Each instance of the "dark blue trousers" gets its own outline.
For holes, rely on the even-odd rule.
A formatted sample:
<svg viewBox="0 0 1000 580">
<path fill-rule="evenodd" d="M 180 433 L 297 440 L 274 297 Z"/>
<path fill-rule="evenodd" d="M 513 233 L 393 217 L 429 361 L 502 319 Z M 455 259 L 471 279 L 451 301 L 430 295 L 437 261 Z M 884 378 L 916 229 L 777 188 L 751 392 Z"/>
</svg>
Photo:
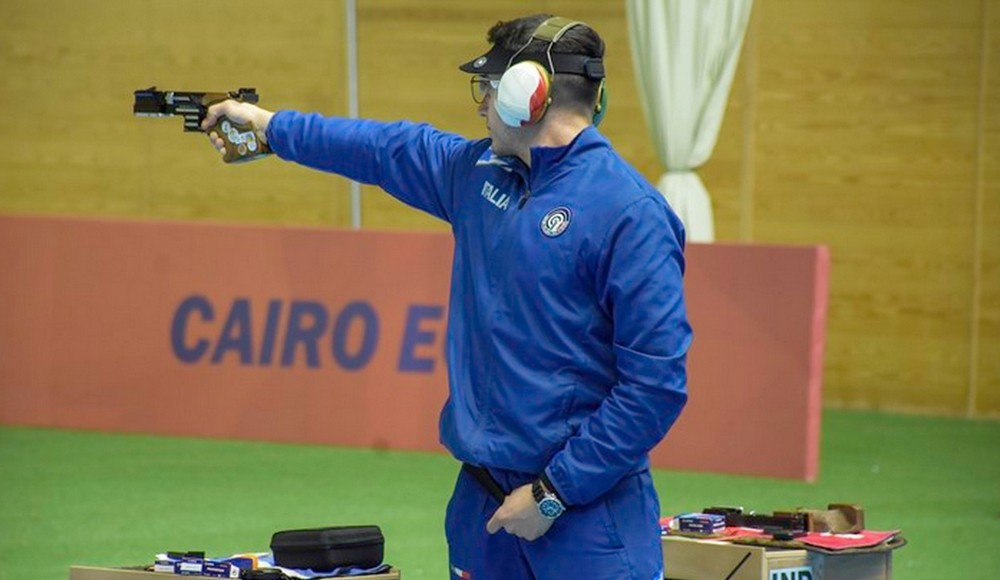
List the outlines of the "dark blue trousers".
<svg viewBox="0 0 1000 580">
<path fill-rule="evenodd" d="M 661 580 L 663 576 L 663 560 L 659 521 L 659 501 L 649 472 L 645 471 L 626 477 L 602 497 L 588 505 L 571 507 L 557 519 L 545 535 L 531 543 L 510 535 L 502 530 L 493 535 L 487 534 L 486 524 L 499 505 L 472 476 L 461 469 L 446 515 L 445 528 L 449 549 L 451 578 L 474 580 L 553 580 L 571 578 L 575 580 Z M 534 475 L 491 469 L 491 474 L 507 492 L 532 480 Z"/>
</svg>

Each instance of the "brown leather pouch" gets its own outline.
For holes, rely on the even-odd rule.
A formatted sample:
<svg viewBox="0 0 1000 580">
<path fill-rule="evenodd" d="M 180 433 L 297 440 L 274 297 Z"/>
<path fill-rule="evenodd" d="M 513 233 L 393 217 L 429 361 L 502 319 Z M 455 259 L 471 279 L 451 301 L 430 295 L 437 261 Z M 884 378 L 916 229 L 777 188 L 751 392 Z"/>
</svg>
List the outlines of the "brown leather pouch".
<svg viewBox="0 0 1000 580">
<path fill-rule="evenodd" d="M 807 531 L 821 533 L 856 533 L 864 529 L 864 511 L 860 506 L 852 504 L 829 504 L 827 510 L 814 510 L 799 508 L 798 512 L 806 514 L 807 524 Z"/>
</svg>

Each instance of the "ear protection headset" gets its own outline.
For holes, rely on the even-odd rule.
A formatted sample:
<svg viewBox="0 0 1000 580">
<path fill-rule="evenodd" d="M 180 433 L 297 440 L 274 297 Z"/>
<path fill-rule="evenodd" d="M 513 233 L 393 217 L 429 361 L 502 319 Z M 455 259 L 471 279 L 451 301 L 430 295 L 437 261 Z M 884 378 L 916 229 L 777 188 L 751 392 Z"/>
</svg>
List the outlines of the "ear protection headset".
<svg viewBox="0 0 1000 580">
<path fill-rule="evenodd" d="M 569 30 L 584 23 L 559 17 L 551 17 L 539 25 L 525 44 L 520 47 L 510 58 L 496 90 L 495 106 L 499 117 L 507 126 L 520 127 L 536 123 L 542 119 L 551 101 L 551 74 L 560 73 L 577 74 L 592 79 L 600 79 L 597 102 L 594 109 L 593 122 L 595 126 L 603 119 L 607 106 L 603 63 L 601 59 L 579 55 L 560 54 L 552 55 L 552 46 Z M 548 64 L 548 68 L 538 61 L 526 60 L 512 64 L 515 60 L 536 38 L 548 43 L 545 53 Z"/>
</svg>

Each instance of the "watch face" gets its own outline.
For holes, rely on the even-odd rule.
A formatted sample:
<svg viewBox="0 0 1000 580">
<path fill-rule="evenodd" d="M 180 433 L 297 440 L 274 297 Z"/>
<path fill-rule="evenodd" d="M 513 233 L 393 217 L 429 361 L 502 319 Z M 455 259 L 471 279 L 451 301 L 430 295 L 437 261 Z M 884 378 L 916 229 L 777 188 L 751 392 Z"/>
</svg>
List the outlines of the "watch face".
<svg viewBox="0 0 1000 580">
<path fill-rule="evenodd" d="M 544 497 L 537 505 L 542 516 L 549 519 L 553 519 L 562 514 L 565 508 L 558 500 L 552 497 Z"/>
</svg>

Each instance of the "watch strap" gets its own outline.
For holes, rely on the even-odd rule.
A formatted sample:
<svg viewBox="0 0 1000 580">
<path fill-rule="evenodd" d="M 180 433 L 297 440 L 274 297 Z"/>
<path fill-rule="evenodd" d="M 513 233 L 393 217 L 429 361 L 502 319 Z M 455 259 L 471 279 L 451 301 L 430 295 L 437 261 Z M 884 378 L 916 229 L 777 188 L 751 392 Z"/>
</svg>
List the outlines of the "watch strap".
<svg viewBox="0 0 1000 580">
<path fill-rule="evenodd" d="M 561 495 L 553 484 L 544 469 L 538 479 L 539 479 L 545 491 L 553 495 L 565 506 L 569 505 Z"/>
<path fill-rule="evenodd" d="M 534 499 L 536 503 L 540 502 L 544 498 L 546 491 L 541 480 L 536 478 L 532 483 L 532 494 Z"/>
</svg>

